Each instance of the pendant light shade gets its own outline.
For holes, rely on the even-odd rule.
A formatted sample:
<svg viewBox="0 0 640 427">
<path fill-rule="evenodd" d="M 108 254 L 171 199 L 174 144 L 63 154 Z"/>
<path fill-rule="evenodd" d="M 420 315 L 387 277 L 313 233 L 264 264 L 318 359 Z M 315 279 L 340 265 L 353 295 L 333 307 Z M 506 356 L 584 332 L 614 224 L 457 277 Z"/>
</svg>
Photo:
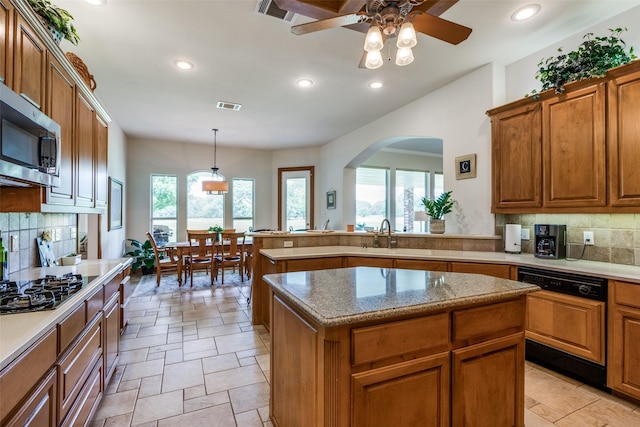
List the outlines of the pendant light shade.
<svg viewBox="0 0 640 427">
<path fill-rule="evenodd" d="M 405 47 L 397 49 L 396 60 L 396 65 L 401 66 L 407 65 L 412 63 L 414 61 L 414 57 L 411 48 Z"/>
<path fill-rule="evenodd" d="M 415 30 L 413 24 L 409 22 L 404 22 L 401 27 L 397 39 L 397 48 L 411 48 L 417 45 L 417 38 Z"/>
<path fill-rule="evenodd" d="M 381 32 L 377 25 L 372 25 L 369 29 L 365 38 L 364 50 L 368 52 L 376 51 L 380 51 L 384 46 Z"/>
<path fill-rule="evenodd" d="M 202 182 L 202 190 L 206 192 L 210 195 L 219 195 L 224 194 L 228 192 L 228 183 L 223 175 L 219 173 L 219 169 L 216 165 L 217 143 L 217 133 L 218 129 L 212 129 L 214 132 L 214 165 L 211 169 L 212 171 L 212 175 L 210 179 Z"/>
<path fill-rule="evenodd" d="M 367 52 L 365 63 L 365 67 L 368 69 L 375 69 L 381 67 L 383 64 L 383 59 L 380 51 L 369 51 L 371 52 Z"/>
</svg>

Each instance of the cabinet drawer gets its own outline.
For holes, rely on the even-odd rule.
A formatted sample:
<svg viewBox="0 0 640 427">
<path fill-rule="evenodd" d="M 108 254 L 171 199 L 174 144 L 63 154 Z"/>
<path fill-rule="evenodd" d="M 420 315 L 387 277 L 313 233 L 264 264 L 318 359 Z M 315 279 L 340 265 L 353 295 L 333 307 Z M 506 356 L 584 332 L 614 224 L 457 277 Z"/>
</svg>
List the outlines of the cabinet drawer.
<svg viewBox="0 0 640 427">
<path fill-rule="evenodd" d="M 36 389 L 32 392 L 14 415 L 7 422 L 3 422 L 1 426 L 14 427 L 21 427 L 32 426 L 36 427 L 47 426 L 56 426 L 56 373 L 54 368 L 49 373 L 40 383 Z"/>
<path fill-rule="evenodd" d="M 91 373 L 93 368 L 101 358 L 102 354 L 102 319 L 99 315 L 87 328 L 79 339 L 66 353 L 60 360 L 58 364 L 58 397 L 59 403 L 58 408 L 59 420 L 64 419 Z"/>
<path fill-rule="evenodd" d="M 120 274 L 117 274 L 117 275 L 104 285 L 104 301 L 109 301 L 112 297 L 119 289 L 121 281 Z"/>
<path fill-rule="evenodd" d="M 62 427 L 73 426 L 86 425 L 90 418 L 94 415 L 102 395 L 103 388 L 102 379 L 102 360 L 99 360 L 78 396 L 73 406 L 64 420 L 61 425 Z"/>
<path fill-rule="evenodd" d="M 0 420 L 4 419 L 38 382 L 55 363 L 57 352 L 57 330 L 54 328 L 42 338 L 23 353 L 14 361 L 3 369 L 0 373 L 0 390 L 11 390 L 10 393 L 3 392 L 0 400 Z"/>
<path fill-rule="evenodd" d="M 428 349 L 445 348 L 449 341 L 449 316 L 446 312 L 421 318 L 401 321 L 352 330 L 352 359 L 354 365 L 373 362 L 392 357 Z"/>
<path fill-rule="evenodd" d="M 625 283 L 614 281 L 615 285 L 615 303 L 640 308 L 640 285 L 635 284 Z"/>
<path fill-rule="evenodd" d="M 346 257 L 346 267 L 355 267 L 364 266 L 386 268 L 393 268 L 394 260 L 391 258 L 380 258 L 358 257 Z"/>
<path fill-rule="evenodd" d="M 86 308 L 86 320 L 88 324 L 95 316 L 102 309 L 104 305 L 104 295 L 103 286 L 99 286 L 99 288 L 93 295 L 89 297 L 85 300 Z"/>
<path fill-rule="evenodd" d="M 510 301 L 462 310 L 454 311 L 453 316 L 453 338 L 454 346 L 467 345 L 471 343 L 495 337 L 503 336 L 524 330 L 526 299 L 523 297 L 517 300 Z M 491 319 L 490 323 L 486 319 Z"/>
<path fill-rule="evenodd" d="M 75 340 L 84 328 L 86 324 L 86 307 L 83 303 L 57 325 L 58 333 L 58 354 L 61 354 L 70 345 L 73 340 Z"/>
</svg>

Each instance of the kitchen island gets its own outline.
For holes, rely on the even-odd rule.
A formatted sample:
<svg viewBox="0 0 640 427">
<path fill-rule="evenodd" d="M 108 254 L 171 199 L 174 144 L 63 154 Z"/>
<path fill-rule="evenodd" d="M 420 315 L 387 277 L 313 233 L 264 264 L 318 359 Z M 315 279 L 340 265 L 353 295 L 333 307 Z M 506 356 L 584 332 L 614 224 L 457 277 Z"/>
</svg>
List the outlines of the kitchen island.
<svg viewBox="0 0 640 427">
<path fill-rule="evenodd" d="M 538 291 L 538 286 L 483 275 L 365 267 L 335 269 L 265 275 L 264 279 L 273 290 L 271 341 L 271 389 L 270 412 L 272 422 L 277 426 L 305 425 L 320 426 L 429 426 L 468 425 L 473 426 L 524 425 L 524 330 L 526 293 Z"/>
</svg>

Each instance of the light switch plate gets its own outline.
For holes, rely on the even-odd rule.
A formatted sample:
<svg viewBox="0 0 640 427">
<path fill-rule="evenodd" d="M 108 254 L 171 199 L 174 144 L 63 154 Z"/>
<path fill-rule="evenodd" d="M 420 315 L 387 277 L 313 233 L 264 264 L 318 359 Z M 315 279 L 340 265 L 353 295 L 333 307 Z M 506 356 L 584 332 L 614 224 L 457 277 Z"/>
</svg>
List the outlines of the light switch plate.
<svg viewBox="0 0 640 427">
<path fill-rule="evenodd" d="M 530 230 L 526 228 L 522 228 L 521 231 L 521 239 L 524 240 L 530 240 Z"/>
<path fill-rule="evenodd" d="M 284 244 L 284 248 L 292 248 L 293 246 L 293 241 L 284 241 L 283 244 Z"/>
</svg>

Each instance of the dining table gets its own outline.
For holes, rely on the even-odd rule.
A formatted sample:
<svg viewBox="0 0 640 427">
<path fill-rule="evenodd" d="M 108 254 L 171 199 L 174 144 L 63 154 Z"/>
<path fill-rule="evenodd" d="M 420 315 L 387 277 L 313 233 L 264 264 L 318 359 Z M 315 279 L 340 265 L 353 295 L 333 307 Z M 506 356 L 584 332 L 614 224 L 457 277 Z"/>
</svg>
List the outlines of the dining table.
<svg viewBox="0 0 640 427">
<path fill-rule="evenodd" d="M 190 247 L 191 246 L 189 241 L 179 241 L 177 242 L 169 242 L 162 246 L 162 250 L 166 251 L 169 250 L 175 251 L 175 255 L 180 259 L 184 260 L 185 256 L 189 255 Z M 222 242 L 216 241 L 218 240 L 213 240 L 212 246 L 214 246 L 213 252 L 216 253 L 225 247 L 228 247 L 230 243 L 228 239 Z M 245 253 L 247 252 L 251 252 L 252 248 L 252 237 L 245 237 L 244 245 L 245 249 Z M 198 242 L 193 242 L 193 246 L 198 246 Z M 239 241 L 242 238 L 238 238 Z"/>
</svg>

